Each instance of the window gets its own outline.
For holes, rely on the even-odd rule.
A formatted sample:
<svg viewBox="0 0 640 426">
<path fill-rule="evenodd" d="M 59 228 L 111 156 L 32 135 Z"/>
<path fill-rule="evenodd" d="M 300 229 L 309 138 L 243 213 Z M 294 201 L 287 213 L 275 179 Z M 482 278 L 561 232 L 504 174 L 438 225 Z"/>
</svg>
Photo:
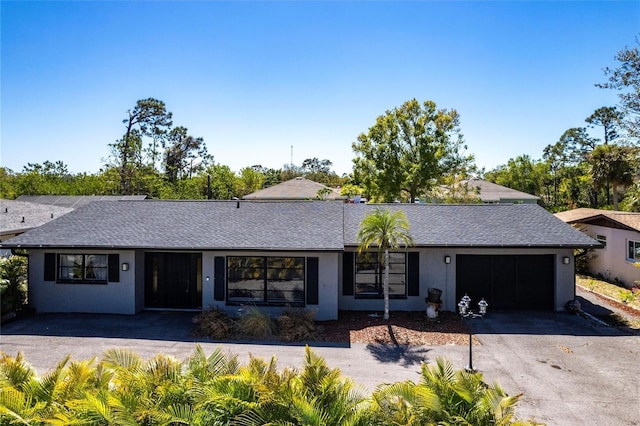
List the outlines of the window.
<svg viewBox="0 0 640 426">
<path fill-rule="evenodd" d="M 108 255 L 84 254 L 58 254 L 58 274 L 57 279 L 59 282 L 78 283 L 107 283 L 108 277 Z"/>
<path fill-rule="evenodd" d="M 356 253 L 355 262 L 355 296 L 363 298 L 378 298 L 383 296 L 384 265 L 378 258 L 378 253 L 370 252 Z M 402 298 L 406 297 L 406 258 L 405 253 L 389 253 L 389 297 Z"/>
<path fill-rule="evenodd" d="M 602 235 L 596 234 L 596 240 L 599 242 L 606 248 L 607 241 L 607 237 L 604 235 Z"/>
<path fill-rule="evenodd" d="M 227 275 L 228 279 L 227 290 L 227 301 L 231 303 L 246 303 L 284 305 L 304 305 L 305 271 L 305 259 L 301 257 L 229 257 L 227 264 Z"/>
<path fill-rule="evenodd" d="M 628 243 L 628 259 L 640 262 L 640 242 L 636 241 L 629 240 Z"/>
</svg>

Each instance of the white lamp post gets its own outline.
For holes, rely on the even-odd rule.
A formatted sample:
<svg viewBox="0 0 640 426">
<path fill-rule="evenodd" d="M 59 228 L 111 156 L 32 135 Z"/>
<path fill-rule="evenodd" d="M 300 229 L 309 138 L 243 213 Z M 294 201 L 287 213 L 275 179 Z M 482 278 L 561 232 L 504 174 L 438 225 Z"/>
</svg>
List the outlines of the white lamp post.
<svg viewBox="0 0 640 426">
<path fill-rule="evenodd" d="M 487 311 L 488 304 L 483 297 L 478 304 L 478 313 L 475 313 L 469 309 L 471 299 L 466 293 L 462 298 L 458 304 L 459 313 L 463 319 L 470 318 L 483 318 Z M 465 368 L 466 371 L 471 372 L 475 372 L 472 362 L 472 333 L 469 327 L 469 364 Z"/>
</svg>

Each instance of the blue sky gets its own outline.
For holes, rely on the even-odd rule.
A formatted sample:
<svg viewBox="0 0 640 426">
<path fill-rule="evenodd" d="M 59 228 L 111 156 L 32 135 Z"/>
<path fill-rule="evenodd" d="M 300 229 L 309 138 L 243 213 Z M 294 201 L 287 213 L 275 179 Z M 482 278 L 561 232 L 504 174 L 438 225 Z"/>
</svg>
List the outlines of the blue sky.
<svg viewBox="0 0 640 426">
<path fill-rule="evenodd" d="M 305 158 L 330 159 L 338 175 L 352 171 L 352 141 L 374 124 L 376 117 L 412 98 L 435 101 L 438 107 L 458 110 L 468 150 L 476 156 L 476 164 L 489 170 L 523 153 L 539 160 L 546 145 L 556 142 L 565 129 L 587 125 L 583 120 L 599 107 L 617 103 L 616 92 L 595 88 L 593 84 L 605 81 L 602 67 L 615 65 L 614 54 L 626 46 L 633 47 L 640 30 L 640 1 L 499 2 L 365 1 L 345 2 L 277 1 L 249 2 L 87 1 L 71 2 L 1 1 L 1 165 L 18 172 L 28 163 L 63 160 L 72 172 L 98 172 L 109 155 L 108 146 L 125 132 L 122 121 L 138 99 L 153 97 L 164 101 L 174 116 L 174 124 L 186 126 L 193 136 L 203 137 L 215 161 L 237 170 L 256 164 L 277 169 L 290 162 L 293 145 L 293 163 L 300 165 Z"/>
</svg>

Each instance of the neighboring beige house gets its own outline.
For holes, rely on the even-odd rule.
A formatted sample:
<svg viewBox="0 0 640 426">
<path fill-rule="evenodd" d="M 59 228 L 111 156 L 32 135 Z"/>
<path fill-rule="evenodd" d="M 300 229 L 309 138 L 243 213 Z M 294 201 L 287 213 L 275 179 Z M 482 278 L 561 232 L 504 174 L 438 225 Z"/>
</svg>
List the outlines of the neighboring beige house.
<svg viewBox="0 0 640 426">
<path fill-rule="evenodd" d="M 342 200 L 347 198 L 340 195 L 339 189 L 331 188 L 321 184 L 302 177 L 296 177 L 296 178 L 265 188 L 244 196 L 243 199 L 248 200 L 315 200 L 319 199 L 332 200 Z"/>
<path fill-rule="evenodd" d="M 557 217 L 569 224 L 575 225 L 581 231 L 600 242 L 605 248 L 597 251 L 589 260 L 589 268 L 591 273 L 600 275 L 607 279 L 619 281 L 629 288 L 640 283 L 640 254 L 640 213 L 614 211 L 584 208 L 557 213 Z"/>
</svg>

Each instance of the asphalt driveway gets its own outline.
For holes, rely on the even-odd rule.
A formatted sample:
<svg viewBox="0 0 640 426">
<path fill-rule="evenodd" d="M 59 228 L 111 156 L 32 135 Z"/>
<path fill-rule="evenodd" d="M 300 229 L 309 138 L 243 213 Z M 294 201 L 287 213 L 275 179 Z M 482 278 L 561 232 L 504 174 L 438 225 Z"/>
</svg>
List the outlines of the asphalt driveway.
<svg viewBox="0 0 640 426">
<path fill-rule="evenodd" d="M 640 337 L 594 323 L 582 317 L 565 313 L 490 312 L 485 319 L 469 322 L 482 345 L 473 347 L 473 364 L 489 382 L 497 381 L 511 394 L 524 393 L 518 412 L 523 419 L 531 417 L 550 425 L 576 425 L 593 424 L 640 425 Z M 245 363 L 250 354 L 266 358 L 276 355 L 280 369 L 286 366 L 299 367 L 303 361 L 304 346 L 264 342 L 216 342 L 190 337 L 192 314 L 173 312 L 145 312 L 135 316 L 68 314 L 40 315 L 11 322 L 1 326 L 0 350 L 12 355 L 22 352 L 41 375 L 54 366 L 67 354 L 72 354 L 73 359 L 88 359 L 114 347 L 127 347 L 147 358 L 161 352 L 183 359 L 187 357 L 198 342 L 207 353 L 219 346 L 239 355 L 240 361 Z M 418 381 L 421 362 L 432 362 L 439 356 L 445 356 L 462 369 L 468 362 L 469 346 L 430 346 L 409 348 L 381 345 L 354 344 L 350 345 L 317 345 L 312 348 L 327 360 L 329 366 L 339 368 L 368 391 L 373 390 L 377 384 L 408 379 Z"/>
</svg>

